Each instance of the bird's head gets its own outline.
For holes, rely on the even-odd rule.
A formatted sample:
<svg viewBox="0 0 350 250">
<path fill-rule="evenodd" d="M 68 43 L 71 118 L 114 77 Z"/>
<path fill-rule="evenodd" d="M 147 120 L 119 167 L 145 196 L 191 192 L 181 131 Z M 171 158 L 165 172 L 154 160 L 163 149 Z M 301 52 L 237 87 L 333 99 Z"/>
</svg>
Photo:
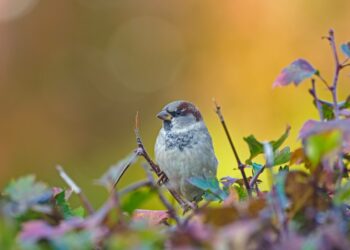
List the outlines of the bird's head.
<svg viewBox="0 0 350 250">
<path fill-rule="evenodd" d="M 199 111 L 195 105 L 189 102 L 179 100 L 181 101 L 175 101 L 168 104 L 157 114 L 157 117 L 163 121 L 163 126 L 165 130 L 169 130 L 173 129 L 178 130 L 189 128 L 193 126 L 199 122 L 202 122 L 202 117 Z"/>
</svg>

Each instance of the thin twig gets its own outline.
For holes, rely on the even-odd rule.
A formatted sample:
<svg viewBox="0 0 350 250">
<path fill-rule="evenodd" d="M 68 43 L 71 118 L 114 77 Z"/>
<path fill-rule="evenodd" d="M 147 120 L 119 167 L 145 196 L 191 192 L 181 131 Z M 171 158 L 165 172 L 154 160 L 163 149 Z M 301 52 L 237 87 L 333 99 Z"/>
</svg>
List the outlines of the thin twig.
<svg viewBox="0 0 350 250">
<path fill-rule="evenodd" d="M 317 76 L 326 87 L 329 91 L 331 88 L 331 87 L 328 83 L 323 77 L 320 73 L 321 72 L 317 72 L 315 75 Z"/>
<path fill-rule="evenodd" d="M 161 174 L 162 172 L 157 164 L 155 164 L 149 156 L 142 142 L 139 131 L 139 123 L 140 125 L 139 118 L 139 114 L 137 111 L 135 119 L 135 133 L 138 150 L 138 154 L 144 157 L 158 177 L 161 177 Z"/>
<path fill-rule="evenodd" d="M 152 183 L 148 180 L 142 180 L 137 182 L 136 182 L 124 188 L 118 192 L 120 196 L 122 196 L 126 194 L 134 191 L 143 187 L 148 187 L 152 186 Z"/>
<path fill-rule="evenodd" d="M 183 220 L 182 226 L 185 227 L 187 226 L 189 222 L 193 217 L 201 212 L 204 208 L 208 207 L 211 202 L 212 201 L 206 201 L 202 206 L 192 211 L 192 213 L 188 215 L 184 221 Z"/>
<path fill-rule="evenodd" d="M 342 64 L 341 66 L 341 70 L 342 69 L 346 67 L 350 66 L 350 63 L 346 64 Z"/>
<path fill-rule="evenodd" d="M 251 195 L 251 190 L 247 177 L 245 173 L 245 166 L 241 161 L 238 154 L 230 135 L 223 116 L 221 111 L 221 107 L 218 104 L 214 98 L 213 100 L 215 107 L 215 111 L 217 114 L 224 129 L 226 135 L 228 139 L 233 152 L 236 159 L 237 164 L 242 176 L 244 184 L 249 195 L 250 197 Z"/>
<path fill-rule="evenodd" d="M 155 164 L 149 156 L 142 142 L 139 131 L 139 123 L 140 125 L 139 119 L 139 115 L 137 111 L 135 121 L 135 132 L 137 144 L 138 148 L 137 151 L 139 155 L 144 157 L 144 158 L 148 163 L 151 167 L 152 169 L 155 173 L 160 179 L 157 184 L 166 184 L 166 183 L 168 179 L 164 172 L 162 171 L 161 170 L 157 164 Z M 169 192 L 180 205 L 186 211 L 191 208 L 189 205 L 189 203 L 184 200 L 177 192 L 165 185 Z"/>
<path fill-rule="evenodd" d="M 83 193 L 81 189 L 68 175 L 64 170 L 62 166 L 58 165 L 57 164 L 56 168 L 59 173 L 60 176 L 72 190 L 73 192 L 77 194 L 86 210 L 87 210 L 88 214 L 93 214 L 94 212 L 94 210 L 91 204 L 88 200 L 84 193 Z"/>
<path fill-rule="evenodd" d="M 176 212 L 176 210 L 172 205 L 166 198 L 161 191 L 155 181 L 152 174 L 151 174 L 145 166 L 143 166 L 147 176 L 148 182 L 151 184 L 149 185 L 155 189 L 156 189 L 158 196 L 160 200 L 167 209 L 170 216 L 172 218 L 176 221 L 177 225 L 181 225 L 181 221 Z"/>
<path fill-rule="evenodd" d="M 311 89 L 309 89 L 309 93 L 311 94 L 314 99 L 317 109 L 319 113 L 320 119 L 322 122 L 324 119 L 324 117 L 322 109 L 322 105 L 320 101 L 317 96 L 316 89 L 315 79 L 312 78 L 311 81 Z"/>
<path fill-rule="evenodd" d="M 339 59 L 336 46 L 334 32 L 332 29 L 329 32 L 329 36 L 328 38 L 333 54 L 335 66 L 333 81 L 332 85 L 330 89 L 332 95 L 333 101 L 335 120 L 339 119 L 339 113 L 338 100 L 337 91 L 338 83 L 339 73 L 342 67 L 340 63 L 339 64 Z"/>
<path fill-rule="evenodd" d="M 263 165 L 261 169 L 259 169 L 259 170 L 251 179 L 249 183 L 251 189 L 252 188 L 253 188 L 258 179 L 258 177 L 262 174 L 265 169 L 265 164 L 264 167 Z"/>
</svg>

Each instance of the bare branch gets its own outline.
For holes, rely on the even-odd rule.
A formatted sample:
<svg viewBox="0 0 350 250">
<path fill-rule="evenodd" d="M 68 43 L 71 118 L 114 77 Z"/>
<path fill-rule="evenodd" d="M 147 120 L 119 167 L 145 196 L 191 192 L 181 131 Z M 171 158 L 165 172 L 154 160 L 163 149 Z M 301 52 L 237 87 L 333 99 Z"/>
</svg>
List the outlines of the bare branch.
<svg viewBox="0 0 350 250">
<path fill-rule="evenodd" d="M 249 183 L 251 189 L 253 188 L 257 181 L 259 177 L 263 172 L 265 170 L 265 166 L 263 166 L 251 179 Z"/>
<path fill-rule="evenodd" d="M 315 79 L 312 78 L 311 80 L 311 84 L 312 86 L 310 90 L 309 88 L 309 93 L 311 94 L 314 99 L 317 109 L 319 113 L 320 119 L 322 122 L 324 119 L 324 117 L 322 109 L 322 105 L 320 101 L 317 96 L 315 83 Z"/>
<path fill-rule="evenodd" d="M 151 187 L 152 185 L 152 183 L 148 180 L 142 180 L 137 182 L 136 182 L 126 187 L 119 191 L 119 195 L 121 196 L 134 191 L 140 188 L 145 187 Z"/>
<path fill-rule="evenodd" d="M 249 195 L 250 197 L 251 195 L 251 190 L 247 177 L 245 173 L 245 166 L 241 161 L 238 154 L 231 137 L 227 127 L 223 116 L 221 112 L 221 108 L 218 104 L 214 98 L 213 100 L 215 107 L 215 111 L 217 114 L 223 127 L 225 132 L 228 139 L 233 152 L 236 159 L 237 164 L 242 176 L 244 183 L 244 184 Z"/>
<path fill-rule="evenodd" d="M 335 119 L 339 119 L 339 113 L 338 100 L 337 91 L 338 83 L 339 73 L 342 67 L 340 63 L 339 64 L 339 59 L 335 41 L 334 31 L 331 29 L 329 32 L 329 39 L 328 39 L 332 50 L 334 59 L 335 67 L 332 85 L 330 89 L 332 95 L 333 101 L 334 111 Z"/>
</svg>

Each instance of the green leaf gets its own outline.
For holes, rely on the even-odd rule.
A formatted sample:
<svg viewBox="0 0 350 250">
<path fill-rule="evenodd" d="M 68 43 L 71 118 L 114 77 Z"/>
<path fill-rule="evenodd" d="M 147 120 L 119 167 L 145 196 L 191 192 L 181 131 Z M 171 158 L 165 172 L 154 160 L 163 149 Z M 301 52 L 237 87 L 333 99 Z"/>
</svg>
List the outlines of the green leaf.
<svg viewBox="0 0 350 250">
<path fill-rule="evenodd" d="M 284 164 L 285 163 L 289 162 L 291 155 L 290 149 L 288 146 L 286 147 L 279 151 L 280 150 L 276 150 L 274 154 L 274 162 L 273 166 L 280 165 Z"/>
<path fill-rule="evenodd" d="M 263 167 L 263 165 L 256 163 L 253 162 L 252 166 L 254 174 L 255 173 L 256 173 L 260 171 Z"/>
<path fill-rule="evenodd" d="M 271 141 L 269 142 L 272 146 L 274 151 L 278 149 L 285 141 L 288 138 L 290 130 L 290 126 L 287 126 L 285 131 L 280 137 L 280 138 L 275 141 Z"/>
<path fill-rule="evenodd" d="M 338 206 L 344 203 L 346 203 L 350 201 L 350 181 L 347 181 L 342 187 L 337 190 L 334 196 L 333 203 L 334 201 L 335 205 L 339 205 Z"/>
<path fill-rule="evenodd" d="M 279 171 L 275 177 L 275 182 L 276 192 L 279 202 L 281 205 L 283 209 L 287 208 L 289 204 L 289 201 L 286 195 L 285 188 L 285 183 L 288 172 L 289 171 L 281 170 L 283 171 Z"/>
<path fill-rule="evenodd" d="M 50 243 L 55 250 L 77 249 L 94 249 L 94 240 L 93 242 L 94 237 L 93 232 L 90 230 L 81 230 L 83 231 L 72 232 L 68 232 L 62 236 L 58 238 L 55 238 L 50 241 Z"/>
<path fill-rule="evenodd" d="M 27 175 L 29 176 L 22 177 L 16 180 L 11 181 L 6 187 L 4 191 L 4 195 L 9 197 L 12 201 L 21 202 L 32 202 L 34 203 L 47 201 L 52 193 L 48 188 L 47 185 L 41 182 L 35 182 L 35 175 Z"/>
<path fill-rule="evenodd" d="M 322 103 L 321 108 L 322 108 L 322 112 L 324 119 L 329 120 L 333 120 L 335 117 L 333 110 L 333 105 L 328 103 Z"/>
<path fill-rule="evenodd" d="M 243 138 L 248 145 L 250 153 L 250 157 L 246 160 L 246 164 L 252 165 L 252 160 L 257 156 L 260 154 L 264 153 L 264 144 L 256 139 L 254 135 L 250 135 L 247 137 Z M 275 151 L 284 143 L 284 142 L 287 138 L 289 134 L 290 128 L 288 125 L 284 133 L 275 141 L 274 140 L 267 143 L 269 143 L 272 147 L 274 152 Z"/>
<path fill-rule="evenodd" d="M 243 138 L 248 145 L 250 153 L 250 156 L 248 160 L 246 160 L 247 165 L 248 164 L 251 164 L 252 159 L 256 157 L 258 155 L 262 153 L 263 153 L 263 144 L 256 139 L 254 135 L 250 135 L 247 137 Z"/>
<path fill-rule="evenodd" d="M 74 209 L 71 208 L 69 203 L 68 202 L 65 198 L 65 191 L 63 191 L 61 192 L 55 196 L 56 203 L 60 211 L 65 219 L 68 219 L 72 217 L 83 217 L 84 215 L 84 209 L 81 207 Z"/>
<path fill-rule="evenodd" d="M 22 215 L 30 208 L 34 205 L 48 203 L 52 196 L 52 192 L 47 186 L 47 185 L 41 182 L 35 182 L 35 175 L 28 175 L 12 181 L 6 186 L 3 192 L 4 197 L 14 204 L 12 204 L 12 211 L 15 216 Z"/>
<path fill-rule="evenodd" d="M 215 197 L 219 199 L 219 200 L 223 200 L 227 198 L 228 194 L 221 189 L 219 185 L 219 181 L 215 178 L 208 178 L 196 177 L 192 177 L 187 180 L 191 183 L 191 184 L 197 187 L 206 192 L 207 193 L 203 196 L 208 200 L 216 200 Z"/>
<path fill-rule="evenodd" d="M 308 158 L 314 167 L 318 165 L 326 155 L 340 148 L 342 141 L 342 135 L 341 131 L 337 130 L 333 130 L 319 134 L 312 135 L 307 138 L 306 141 L 305 151 Z"/>
<path fill-rule="evenodd" d="M 150 190 L 138 190 L 129 194 L 125 201 L 122 202 L 122 210 L 126 212 L 131 214 L 135 209 L 140 208 L 140 206 L 151 198 L 155 193 L 154 191 Z"/>
<path fill-rule="evenodd" d="M 237 192 L 238 195 L 240 200 L 246 200 L 248 198 L 248 194 L 245 188 L 246 187 L 244 187 L 241 185 L 235 185 L 233 186 Z"/>
</svg>

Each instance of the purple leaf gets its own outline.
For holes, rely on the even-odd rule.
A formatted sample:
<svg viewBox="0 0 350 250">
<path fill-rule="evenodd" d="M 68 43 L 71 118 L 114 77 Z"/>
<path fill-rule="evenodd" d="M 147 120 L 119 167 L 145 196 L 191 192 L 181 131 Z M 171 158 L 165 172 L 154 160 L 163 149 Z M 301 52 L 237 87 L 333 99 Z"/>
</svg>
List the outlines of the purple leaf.
<svg viewBox="0 0 350 250">
<path fill-rule="evenodd" d="M 285 86 L 288 85 L 293 82 L 296 86 L 297 85 L 304 80 L 314 75 L 317 71 L 318 70 L 314 69 L 312 65 L 305 60 L 303 59 L 297 59 L 297 60 L 291 63 L 290 65 L 283 69 L 273 84 L 273 87 L 281 86 Z"/>
<path fill-rule="evenodd" d="M 341 48 L 342 52 L 348 57 L 350 58 L 350 42 L 348 42 L 343 44 L 342 43 Z"/>
<path fill-rule="evenodd" d="M 220 180 L 220 181 L 224 186 L 225 187 L 229 187 L 235 183 L 235 182 L 239 180 L 238 178 L 235 178 L 228 176 L 224 177 L 223 176 Z"/>
<path fill-rule="evenodd" d="M 61 236 L 67 232 L 72 230 L 77 227 L 81 225 L 82 221 L 79 219 L 70 219 L 72 220 L 62 222 L 62 223 L 56 226 L 53 226 L 44 221 L 39 220 L 35 220 L 27 222 L 22 225 L 22 229 L 19 235 L 19 237 L 22 241 L 35 242 L 40 241 L 38 240 L 46 239 L 50 240 Z"/>
<path fill-rule="evenodd" d="M 343 143 L 342 147 L 344 152 L 350 152 L 350 119 L 345 119 L 343 120 L 335 120 L 323 122 L 313 120 L 309 120 L 305 122 L 302 128 L 299 133 L 299 138 L 303 140 L 312 135 L 318 134 L 334 130 L 338 130 L 342 132 L 343 142 Z"/>
</svg>

